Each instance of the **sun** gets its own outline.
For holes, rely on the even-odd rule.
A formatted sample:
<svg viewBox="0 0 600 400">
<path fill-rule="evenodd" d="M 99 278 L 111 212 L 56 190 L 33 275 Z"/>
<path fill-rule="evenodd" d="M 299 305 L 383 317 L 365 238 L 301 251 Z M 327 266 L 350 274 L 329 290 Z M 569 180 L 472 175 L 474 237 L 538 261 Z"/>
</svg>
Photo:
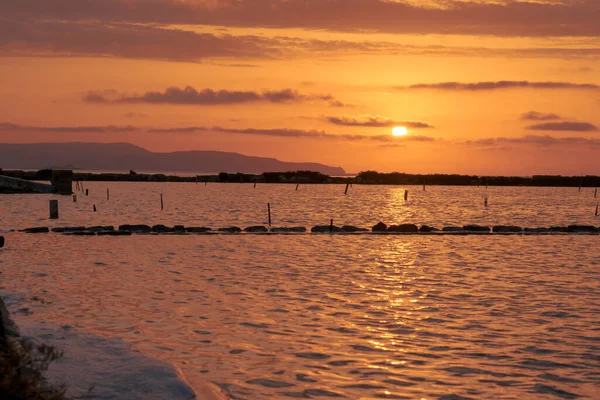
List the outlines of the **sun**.
<svg viewBox="0 0 600 400">
<path fill-rule="evenodd" d="M 393 128 L 392 131 L 393 136 L 405 136 L 408 134 L 408 130 L 406 127 L 402 126 L 397 126 Z"/>
</svg>

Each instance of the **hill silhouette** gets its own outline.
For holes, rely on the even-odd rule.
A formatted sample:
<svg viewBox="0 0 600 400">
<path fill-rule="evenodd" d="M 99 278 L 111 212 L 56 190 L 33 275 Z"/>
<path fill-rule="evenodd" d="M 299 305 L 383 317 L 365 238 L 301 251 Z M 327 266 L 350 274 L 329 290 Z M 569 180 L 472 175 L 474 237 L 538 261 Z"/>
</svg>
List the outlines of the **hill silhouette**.
<svg viewBox="0 0 600 400">
<path fill-rule="evenodd" d="M 209 151 L 182 151 L 166 153 L 155 153 L 129 143 L 87 143 L 73 142 L 66 143 L 4 144 L 0 144 L 0 168 L 9 169 L 26 169 L 59 168 L 116 171 L 128 171 L 201 172 L 209 173 L 222 172 L 261 173 L 265 171 L 286 171 L 309 170 L 329 175 L 345 175 L 344 169 L 318 163 L 298 162 L 286 162 L 271 158 L 248 156 L 231 152 Z"/>
</svg>

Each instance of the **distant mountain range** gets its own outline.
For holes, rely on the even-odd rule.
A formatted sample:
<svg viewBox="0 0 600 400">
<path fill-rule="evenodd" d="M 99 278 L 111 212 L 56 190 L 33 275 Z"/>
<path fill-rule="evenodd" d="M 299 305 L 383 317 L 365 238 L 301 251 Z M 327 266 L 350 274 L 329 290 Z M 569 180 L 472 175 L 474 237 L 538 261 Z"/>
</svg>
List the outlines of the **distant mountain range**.
<svg viewBox="0 0 600 400">
<path fill-rule="evenodd" d="M 305 163 L 285 162 L 272 158 L 253 157 L 231 152 L 207 151 L 182 151 L 167 153 L 155 153 L 129 143 L 87 143 L 73 142 L 68 143 L 4 144 L 0 144 L 0 168 L 9 169 L 38 169 L 63 166 L 73 169 L 117 171 L 149 171 L 215 173 L 222 172 L 237 173 L 282 172 L 304 170 L 310 170 L 333 176 L 346 174 L 343 168 L 316 163 Z"/>
</svg>

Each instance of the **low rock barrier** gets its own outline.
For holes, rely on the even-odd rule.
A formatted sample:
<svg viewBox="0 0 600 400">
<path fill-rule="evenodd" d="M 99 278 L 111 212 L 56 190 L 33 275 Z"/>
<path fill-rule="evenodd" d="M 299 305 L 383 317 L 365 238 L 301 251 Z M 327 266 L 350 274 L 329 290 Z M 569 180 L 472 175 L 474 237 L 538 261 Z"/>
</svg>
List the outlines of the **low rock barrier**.
<svg viewBox="0 0 600 400">
<path fill-rule="evenodd" d="M 45 373 L 52 362 L 61 358 L 62 352 L 53 346 L 45 344 L 37 344 L 25 337 L 21 337 L 19 329 L 11 318 L 4 302 L 0 296 L 0 399 L 5 400 L 46 399 L 61 400 L 71 399 L 65 393 L 65 388 L 61 386 L 54 386 L 47 381 Z"/>
<path fill-rule="evenodd" d="M 370 229 L 347 225 L 340 227 L 332 224 L 326 225 L 318 225 L 311 228 L 309 233 L 346 234 L 378 234 L 401 235 L 490 235 L 494 234 L 501 235 L 563 234 L 600 234 L 600 227 L 581 225 L 557 226 L 530 228 L 526 227 L 497 225 L 492 227 L 473 224 L 461 226 L 447 226 L 440 228 L 424 225 L 408 224 L 388 225 L 380 221 Z M 193 234 L 296 234 L 309 232 L 306 227 L 279 227 L 251 226 L 244 228 L 233 226 L 214 229 L 209 227 L 187 227 L 183 225 L 167 226 L 161 224 L 152 226 L 140 224 L 132 225 L 127 224 L 116 227 L 112 226 L 96 226 L 86 227 L 82 226 L 64 227 L 33 227 L 20 230 L 20 232 L 36 234 L 52 232 L 76 236 L 128 236 L 134 234 L 156 235 L 161 234 L 176 234 L 180 235 Z"/>
</svg>

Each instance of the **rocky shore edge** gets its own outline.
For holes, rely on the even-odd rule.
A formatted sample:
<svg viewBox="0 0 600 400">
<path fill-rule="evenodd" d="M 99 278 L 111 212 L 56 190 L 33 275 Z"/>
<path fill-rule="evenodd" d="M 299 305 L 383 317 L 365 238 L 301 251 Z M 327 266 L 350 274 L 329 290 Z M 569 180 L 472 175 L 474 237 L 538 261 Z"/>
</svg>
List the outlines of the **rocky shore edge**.
<svg viewBox="0 0 600 400">
<path fill-rule="evenodd" d="M 128 345 L 116 343 L 109 338 L 101 338 L 88 333 L 77 334 L 44 325 L 43 330 L 39 330 L 40 324 L 32 328 L 40 334 L 38 339 L 30 337 L 32 327 L 23 327 L 24 336 L 21 336 L 21 331 L 12 319 L 4 302 L 0 295 L 0 400 L 64 400 L 85 399 L 93 392 L 94 396 L 105 398 L 107 393 L 111 393 L 118 388 L 124 388 L 123 398 L 129 398 L 136 381 L 139 385 L 142 376 L 154 383 L 147 382 L 145 388 L 154 387 L 151 398 L 222 400 L 230 398 L 217 385 L 207 382 L 196 382 L 196 388 L 192 389 L 179 370 L 172 365 L 141 354 L 136 357 L 121 354 L 128 351 Z M 92 371 L 92 375 L 72 377 L 67 392 L 67 386 L 51 383 L 53 374 L 48 369 L 50 363 L 61 358 L 61 370 L 72 371 L 78 364 L 90 362 L 87 372 Z M 40 337 L 43 342 L 49 336 L 54 335 L 52 342 L 56 341 L 69 342 L 70 354 L 64 354 L 54 346 L 38 342 Z M 94 356 L 109 364 L 104 368 L 99 368 Z M 131 376 L 131 382 L 127 379 L 121 380 L 125 376 Z M 81 349 L 91 349 L 86 352 Z M 165 374 L 165 368 L 169 373 Z"/>
<path fill-rule="evenodd" d="M 11 318 L 8 309 L 0 296 L 0 392 L 3 400 L 67 400 L 64 387 L 55 387 L 49 384 L 43 375 L 50 363 L 60 358 L 62 353 L 53 346 L 41 345 L 33 345 L 22 338 L 18 327 Z"/>
<path fill-rule="evenodd" d="M 183 225 L 166 226 L 161 224 L 152 226 L 141 224 L 132 225 L 128 224 L 117 226 L 96 226 L 88 227 L 82 226 L 60 227 L 33 227 L 19 230 L 19 232 L 34 234 L 46 233 L 50 232 L 76 236 L 129 236 L 133 234 L 159 235 L 164 234 L 186 235 L 193 234 L 215 235 L 220 234 L 291 234 L 318 233 L 341 234 L 381 234 L 422 235 L 426 234 L 435 235 L 546 235 L 573 234 L 600 235 L 600 227 L 585 225 L 574 225 L 530 228 L 510 225 L 483 226 L 474 224 L 459 226 L 446 226 L 442 228 L 438 228 L 426 225 L 406 224 L 390 225 L 380 222 L 368 229 L 349 225 L 339 226 L 334 225 L 333 220 L 327 225 L 316 225 L 309 230 L 305 227 L 279 227 L 253 226 L 242 228 L 235 226 L 224 227 L 215 229 L 207 227 L 187 227 Z"/>
<path fill-rule="evenodd" d="M 11 318 L 8 310 L 2 298 L 0 296 L 0 340 L 2 344 L 6 344 L 7 338 L 11 337 L 16 338 L 20 337 L 20 332 L 17 326 Z"/>
</svg>

